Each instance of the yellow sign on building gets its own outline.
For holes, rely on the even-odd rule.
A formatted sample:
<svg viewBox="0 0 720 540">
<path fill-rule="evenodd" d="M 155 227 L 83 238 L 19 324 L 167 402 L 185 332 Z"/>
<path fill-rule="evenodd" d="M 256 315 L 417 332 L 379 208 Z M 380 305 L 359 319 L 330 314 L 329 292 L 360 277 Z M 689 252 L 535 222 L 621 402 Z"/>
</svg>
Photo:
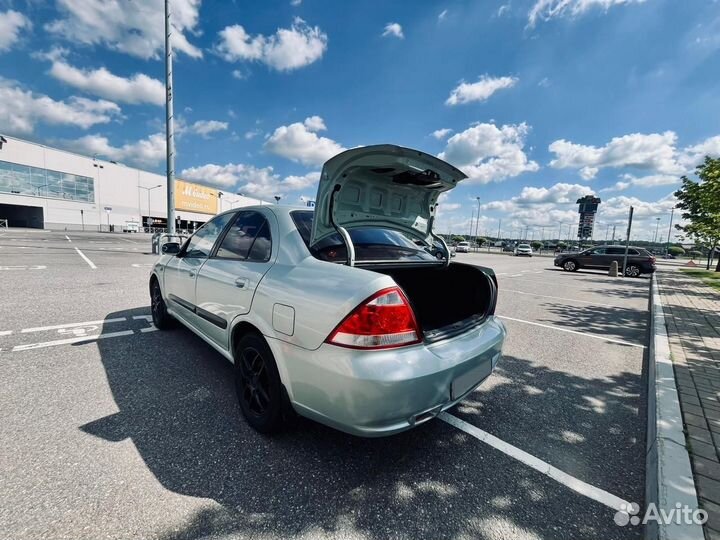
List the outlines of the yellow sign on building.
<svg viewBox="0 0 720 540">
<path fill-rule="evenodd" d="M 216 214 L 218 209 L 218 190 L 204 186 L 180 180 L 175 180 L 175 209 L 207 214 Z"/>
</svg>

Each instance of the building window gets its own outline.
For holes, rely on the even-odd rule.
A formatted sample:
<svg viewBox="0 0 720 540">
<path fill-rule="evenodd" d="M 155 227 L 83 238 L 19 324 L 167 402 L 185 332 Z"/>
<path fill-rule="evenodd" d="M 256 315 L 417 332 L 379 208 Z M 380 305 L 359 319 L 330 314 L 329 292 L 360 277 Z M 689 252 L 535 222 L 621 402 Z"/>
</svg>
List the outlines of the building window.
<svg viewBox="0 0 720 540">
<path fill-rule="evenodd" d="M 0 161 L 0 193 L 7 193 L 47 198 L 52 198 L 94 203 L 94 180 L 88 177 Z"/>
</svg>

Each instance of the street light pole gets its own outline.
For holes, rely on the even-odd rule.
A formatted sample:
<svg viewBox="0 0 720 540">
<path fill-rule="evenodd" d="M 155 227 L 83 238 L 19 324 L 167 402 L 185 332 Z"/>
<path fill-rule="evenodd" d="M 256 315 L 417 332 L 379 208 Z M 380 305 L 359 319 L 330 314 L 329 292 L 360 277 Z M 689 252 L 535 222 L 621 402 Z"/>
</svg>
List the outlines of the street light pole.
<svg viewBox="0 0 720 540">
<path fill-rule="evenodd" d="M 173 81 L 172 58 L 172 41 L 171 36 L 172 28 L 171 21 L 170 0 L 165 0 L 165 57 L 166 79 L 166 163 L 167 185 L 167 228 L 168 234 L 175 235 L 175 185 L 174 181 L 175 171 L 174 121 L 173 106 Z"/>
<path fill-rule="evenodd" d="M 655 245 L 657 243 L 659 226 L 661 218 L 657 216 L 656 220 L 657 224 L 656 225 L 656 229 L 654 237 L 653 242 Z"/>
<path fill-rule="evenodd" d="M 478 203 L 478 211 L 476 220 L 475 239 L 476 249 L 480 248 L 479 247 L 478 245 L 477 247 L 478 239 L 479 219 L 480 215 L 480 198 L 479 195 L 476 199 Z"/>
<path fill-rule="evenodd" d="M 151 219 L 151 207 L 150 209 L 151 204 L 150 203 L 151 199 L 150 195 L 150 191 L 154 189 L 161 188 L 163 184 L 158 184 L 158 185 L 150 187 L 140 186 L 138 184 L 138 189 L 144 189 L 147 191 L 148 201 L 148 219 Z"/>
<path fill-rule="evenodd" d="M 672 227 L 674 212 L 674 206 L 671 210 L 670 223 L 668 230 L 667 244 L 666 247 L 666 255 L 669 251 L 669 249 L 670 239 Z"/>
</svg>

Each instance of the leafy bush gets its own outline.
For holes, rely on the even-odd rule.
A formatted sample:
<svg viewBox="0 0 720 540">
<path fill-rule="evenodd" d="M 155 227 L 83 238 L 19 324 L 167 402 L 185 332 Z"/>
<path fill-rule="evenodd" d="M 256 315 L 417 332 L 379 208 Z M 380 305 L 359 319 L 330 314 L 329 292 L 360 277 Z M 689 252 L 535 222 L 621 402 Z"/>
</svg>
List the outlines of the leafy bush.
<svg viewBox="0 0 720 540">
<path fill-rule="evenodd" d="M 543 246 L 543 243 L 539 241 L 534 241 L 531 243 L 531 247 L 536 251 L 540 250 Z"/>
<path fill-rule="evenodd" d="M 685 250 L 681 247 L 677 246 L 671 246 L 667 249 L 669 253 L 675 256 L 680 256 L 685 254 Z"/>
<path fill-rule="evenodd" d="M 698 258 L 702 257 L 702 253 L 698 251 L 691 251 L 687 254 L 692 258 Z"/>
</svg>

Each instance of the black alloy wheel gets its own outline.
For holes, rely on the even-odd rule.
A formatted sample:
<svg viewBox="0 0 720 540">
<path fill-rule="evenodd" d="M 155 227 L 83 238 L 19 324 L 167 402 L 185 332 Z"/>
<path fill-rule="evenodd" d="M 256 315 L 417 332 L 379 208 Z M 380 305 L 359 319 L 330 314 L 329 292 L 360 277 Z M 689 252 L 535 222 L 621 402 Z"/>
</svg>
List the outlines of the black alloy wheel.
<svg viewBox="0 0 720 540">
<path fill-rule="evenodd" d="M 235 363 L 235 385 L 241 409 L 247 421 L 253 428 L 262 433 L 272 433 L 278 431 L 282 425 L 282 396 L 281 383 L 275 362 L 270 348 L 261 336 L 254 334 L 249 334 L 242 337 L 237 345 L 234 357 Z"/>
</svg>

